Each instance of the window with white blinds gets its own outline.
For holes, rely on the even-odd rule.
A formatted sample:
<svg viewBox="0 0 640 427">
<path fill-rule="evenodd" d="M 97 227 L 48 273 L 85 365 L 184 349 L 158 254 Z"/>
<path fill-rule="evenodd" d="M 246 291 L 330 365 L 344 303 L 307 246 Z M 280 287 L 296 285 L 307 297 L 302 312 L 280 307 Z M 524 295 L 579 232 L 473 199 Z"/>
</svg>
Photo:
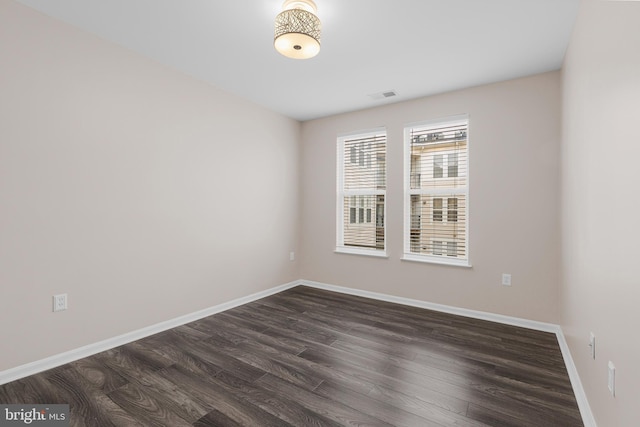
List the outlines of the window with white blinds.
<svg viewBox="0 0 640 427">
<path fill-rule="evenodd" d="M 468 244 L 468 116 L 458 116 L 440 121 L 415 124 L 405 128 L 405 241 L 404 259 L 469 266 Z"/>
<path fill-rule="evenodd" d="M 337 143 L 338 172 L 337 181 L 337 246 L 336 251 L 341 252 L 385 256 L 385 225 L 386 165 L 386 132 L 384 128 L 352 135 L 339 137 Z"/>
</svg>

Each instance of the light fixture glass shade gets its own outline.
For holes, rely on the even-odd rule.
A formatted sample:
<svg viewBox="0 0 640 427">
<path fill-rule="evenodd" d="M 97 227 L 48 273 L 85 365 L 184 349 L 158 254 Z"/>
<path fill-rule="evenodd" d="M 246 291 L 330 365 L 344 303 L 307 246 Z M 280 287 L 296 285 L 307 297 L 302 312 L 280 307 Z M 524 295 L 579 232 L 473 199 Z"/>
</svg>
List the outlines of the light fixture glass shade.
<svg viewBox="0 0 640 427">
<path fill-rule="evenodd" d="M 297 59 L 305 59 L 313 57 L 317 55 L 320 49 L 320 41 L 321 23 L 319 19 L 315 14 L 316 8 L 312 0 L 301 0 L 293 1 L 289 0 L 284 3 L 282 12 L 276 17 L 275 26 L 274 46 L 278 52 L 287 57 Z"/>
</svg>

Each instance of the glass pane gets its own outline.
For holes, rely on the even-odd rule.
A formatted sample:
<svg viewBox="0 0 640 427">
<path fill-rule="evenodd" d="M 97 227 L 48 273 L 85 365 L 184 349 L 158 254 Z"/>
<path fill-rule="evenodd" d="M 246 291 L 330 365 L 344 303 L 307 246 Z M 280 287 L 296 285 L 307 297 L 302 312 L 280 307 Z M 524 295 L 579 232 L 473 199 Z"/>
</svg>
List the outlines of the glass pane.
<svg viewBox="0 0 640 427">
<path fill-rule="evenodd" d="M 442 255 L 442 241 L 433 241 L 433 249 L 432 251 L 433 255 Z"/>
<path fill-rule="evenodd" d="M 372 135 L 370 136 L 357 139 L 344 141 L 344 163 L 343 168 L 344 190 L 353 190 L 358 189 L 363 190 L 384 189 L 386 185 L 385 165 L 386 135 Z"/>
<path fill-rule="evenodd" d="M 410 214 L 411 218 L 411 229 L 419 229 L 421 221 L 421 210 L 420 195 L 411 195 L 411 210 Z"/>
<path fill-rule="evenodd" d="M 450 222 L 457 222 L 458 220 L 458 199 L 456 198 L 448 198 L 447 207 L 447 221 Z"/>
<path fill-rule="evenodd" d="M 410 229 L 409 240 L 410 252 L 431 255 L 465 257 L 466 235 L 465 204 L 466 198 L 461 195 L 443 198 L 426 195 L 411 195 L 410 202 Z"/>
<path fill-rule="evenodd" d="M 379 227 L 384 227 L 384 196 L 378 196 L 377 198 L 376 209 L 376 226 Z"/>
<path fill-rule="evenodd" d="M 467 126 L 464 122 L 460 124 L 412 128 L 410 134 L 410 147 L 411 153 L 409 173 L 410 189 L 422 189 L 452 187 L 460 188 L 466 186 L 467 155 Z"/>
<path fill-rule="evenodd" d="M 376 157 L 376 163 L 377 167 L 376 172 L 376 189 L 384 189 L 386 186 L 386 157 L 385 153 L 378 153 Z"/>
<path fill-rule="evenodd" d="M 442 154 L 438 154 L 433 156 L 433 178 L 442 178 L 443 176 L 443 156 Z"/>
<path fill-rule="evenodd" d="M 356 247 L 380 249 L 384 249 L 384 196 L 369 195 L 357 196 L 357 204 L 345 210 L 343 222 L 343 227 L 344 245 Z M 367 206 L 365 205 L 376 206 L 375 210 L 361 206 Z M 345 200 L 345 204 L 351 199 L 347 197 Z M 374 223 L 374 211 L 376 217 Z"/>
<path fill-rule="evenodd" d="M 422 171 L 421 164 L 421 156 L 413 154 L 411 155 L 410 176 L 410 189 L 419 189 L 421 185 L 421 175 Z"/>
<path fill-rule="evenodd" d="M 442 222 L 443 218 L 443 202 L 442 198 L 434 198 L 433 201 L 433 212 L 432 210 L 433 217 L 433 221 L 436 222 Z"/>
<path fill-rule="evenodd" d="M 458 154 L 459 153 L 456 152 L 448 154 L 448 163 L 447 165 L 448 173 L 447 177 L 450 178 L 454 177 L 458 177 Z"/>
<path fill-rule="evenodd" d="M 406 169 L 409 176 L 404 176 L 411 190 L 418 190 L 409 195 L 410 210 L 408 239 L 411 252 L 434 256 L 466 258 L 467 236 L 466 202 L 468 137 L 467 133 L 468 123 L 463 120 L 413 127 L 409 129 L 409 141 L 410 155 Z"/>
<path fill-rule="evenodd" d="M 447 242 L 447 256 L 453 257 L 457 256 L 457 243 L 455 242 Z"/>
</svg>

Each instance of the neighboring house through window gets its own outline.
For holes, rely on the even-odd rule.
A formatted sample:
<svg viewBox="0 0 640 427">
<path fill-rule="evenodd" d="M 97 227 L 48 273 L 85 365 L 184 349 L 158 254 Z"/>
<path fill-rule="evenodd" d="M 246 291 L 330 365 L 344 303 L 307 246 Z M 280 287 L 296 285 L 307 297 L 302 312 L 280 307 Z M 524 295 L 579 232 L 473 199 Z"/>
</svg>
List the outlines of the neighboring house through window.
<svg viewBox="0 0 640 427">
<path fill-rule="evenodd" d="M 405 127 L 405 242 L 404 259 L 460 265 L 469 265 L 468 244 L 468 116 L 458 116 L 438 121 L 418 123 Z"/>
<path fill-rule="evenodd" d="M 386 132 L 383 128 L 351 135 L 339 137 L 337 143 L 338 148 L 337 205 L 337 240 L 336 251 L 361 254 L 378 255 L 385 255 L 385 225 L 384 221 L 386 186 Z"/>
</svg>

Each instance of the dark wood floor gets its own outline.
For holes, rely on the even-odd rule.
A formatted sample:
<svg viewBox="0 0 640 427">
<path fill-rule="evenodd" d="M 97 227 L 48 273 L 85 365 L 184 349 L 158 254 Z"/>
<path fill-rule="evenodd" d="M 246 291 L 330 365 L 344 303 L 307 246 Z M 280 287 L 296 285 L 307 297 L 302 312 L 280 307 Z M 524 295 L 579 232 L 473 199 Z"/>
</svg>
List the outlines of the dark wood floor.
<svg viewBox="0 0 640 427">
<path fill-rule="evenodd" d="M 0 387 L 0 403 L 70 403 L 72 426 L 314 426 L 583 426 L 555 335 L 541 332 L 309 288 L 300 286 L 246 305 L 41 373 Z"/>
</svg>

